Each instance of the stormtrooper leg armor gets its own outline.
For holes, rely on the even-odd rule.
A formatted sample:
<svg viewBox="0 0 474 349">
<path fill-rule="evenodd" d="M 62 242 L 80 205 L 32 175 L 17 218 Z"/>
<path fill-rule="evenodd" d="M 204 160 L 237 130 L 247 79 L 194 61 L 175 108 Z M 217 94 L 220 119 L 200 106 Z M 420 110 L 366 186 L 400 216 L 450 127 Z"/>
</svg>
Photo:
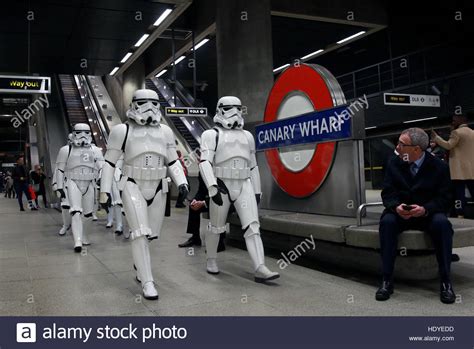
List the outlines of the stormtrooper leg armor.
<svg viewBox="0 0 474 349">
<path fill-rule="evenodd" d="M 207 259 L 207 272 L 211 274 L 218 274 L 219 270 L 217 264 L 217 251 L 219 240 L 220 235 L 226 231 L 226 224 L 227 216 L 231 203 L 228 195 L 222 195 L 223 205 L 219 207 L 214 201 L 210 200 L 210 222 L 207 230 L 205 234 L 205 240 Z"/>
<path fill-rule="evenodd" d="M 156 188 L 151 195 L 144 196 L 137 184 L 127 181 L 124 188 L 122 196 L 123 203 L 129 226 L 132 231 L 131 235 L 132 245 L 132 252 L 135 266 L 137 270 L 137 279 L 141 282 L 145 299 L 158 299 L 158 293 L 155 286 L 151 268 L 151 261 L 149 249 L 149 239 L 157 238 L 162 226 L 166 204 L 166 195 L 160 190 L 154 195 Z"/>
<path fill-rule="evenodd" d="M 82 218 L 83 212 L 85 217 L 91 217 L 94 203 L 94 185 L 92 181 L 84 182 L 86 181 L 77 181 L 70 180 L 67 185 L 68 196 L 71 206 L 69 211 L 71 215 L 71 224 L 74 241 L 74 252 L 81 252 L 83 244 L 88 246 L 89 242 L 83 230 L 83 222 Z"/>
<path fill-rule="evenodd" d="M 244 237 L 249 255 L 253 263 L 255 273 L 254 278 L 256 282 L 263 282 L 275 279 L 279 277 L 279 274 L 275 272 L 271 272 L 265 265 L 263 244 L 261 238 L 257 204 L 253 188 L 250 180 L 247 180 L 243 183 L 241 192 L 234 204 L 236 210 L 238 214 L 243 228 L 245 232 Z"/>
<path fill-rule="evenodd" d="M 69 211 L 70 205 L 69 207 L 69 202 L 67 198 L 67 191 L 64 193 L 66 194 L 66 198 L 62 199 L 61 202 L 61 207 L 62 219 L 63 225 L 59 232 L 60 237 L 61 236 L 65 235 L 67 231 L 71 228 L 71 215 Z"/>
</svg>

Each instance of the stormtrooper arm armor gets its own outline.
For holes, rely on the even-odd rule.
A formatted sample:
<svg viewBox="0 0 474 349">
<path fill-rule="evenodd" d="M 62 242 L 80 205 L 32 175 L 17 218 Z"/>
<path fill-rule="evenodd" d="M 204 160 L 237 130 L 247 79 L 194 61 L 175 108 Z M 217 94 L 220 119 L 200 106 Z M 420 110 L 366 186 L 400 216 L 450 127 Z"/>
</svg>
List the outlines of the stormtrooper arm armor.
<svg viewBox="0 0 474 349">
<path fill-rule="evenodd" d="M 251 168 L 250 177 L 251 181 L 255 194 L 261 195 L 262 194 L 261 187 L 261 183 L 259 170 L 256 159 L 256 152 L 255 141 L 251 133 L 247 131 L 245 131 L 245 133 L 248 139 L 250 147 L 250 170 Z"/>
<path fill-rule="evenodd" d="M 56 169 L 55 173 L 56 179 L 56 189 L 59 190 L 63 190 L 64 188 L 64 174 L 68 158 L 69 152 L 69 146 L 63 146 L 59 151 L 56 161 Z"/>
<path fill-rule="evenodd" d="M 188 183 L 181 162 L 180 162 L 177 154 L 176 147 L 175 139 L 174 135 L 170 129 L 164 125 L 162 125 L 166 139 L 167 146 L 167 150 L 168 172 L 170 176 L 173 181 L 178 187 L 185 184 L 188 188 Z"/>
<path fill-rule="evenodd" d="M 217 180 L 214 174 L 213 169 L 213 164 L 216 146 L 216 130 L 211 129 L 204 132 L 201 137 L 201 160 L 199 166 L 200 172 L 204 182 L 209 191 L 209 194 L 212 198 L 217 192 Z"/>
<path fill-rule="evenodd" d="M 101 184 L 100 193 L 110 193 L 112 188 L 112 183 L 114 179 L 115 166 L 123 152 L 123 147 L 126 140 L 127 133 L 128 127 L 126 124 L 120 124 L 113 127 L 109 136 L 106 154 L 105 153 L 104 163 L 102 167 L 101 180 Z"/>
</svg>

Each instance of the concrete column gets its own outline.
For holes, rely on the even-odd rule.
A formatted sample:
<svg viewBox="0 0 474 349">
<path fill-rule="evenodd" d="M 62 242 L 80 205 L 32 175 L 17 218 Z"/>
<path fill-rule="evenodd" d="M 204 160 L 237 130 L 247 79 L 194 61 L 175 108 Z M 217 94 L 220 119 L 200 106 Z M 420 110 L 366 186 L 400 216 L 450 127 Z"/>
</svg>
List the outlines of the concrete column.
<svg viewBox="0 0 474 349">
<path fill-rule="evenodd" d="M 270 0 L 228 0 L 217 2 L 216 17 L 217 50 L 218 72 L 218 87 L 219 97 L 226 95 L 234 95 L 240 98 L 247 108 L 246 123 L 246 128 L 253 129 L 254 125 L 262 121 L 268 94 L 273 84 L 273 67 L 271 23 Z"/>
<path fill-rule="evenodd" d="M 132 100 L 133 95 L 136 90 L 145 88 L 145 67 L 143 59 L 139 58 L 120 76 L 105 76 L 104 83 L 116 109 L 123 122 L 126 118 L 124 113 L 127 111 Z"/>
</svg>

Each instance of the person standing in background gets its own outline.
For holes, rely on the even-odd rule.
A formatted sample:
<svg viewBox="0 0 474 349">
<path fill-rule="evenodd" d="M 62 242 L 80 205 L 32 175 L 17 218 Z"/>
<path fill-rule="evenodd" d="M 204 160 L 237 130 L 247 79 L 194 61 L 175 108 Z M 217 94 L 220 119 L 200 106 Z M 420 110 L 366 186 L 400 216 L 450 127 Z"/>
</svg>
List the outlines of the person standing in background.
<svg viewBox="0 0 474 349">
<path fill-rule="evenodd" d="M 12 195 L 14 199 L 15 197 L 13 187 L 13 179 L 10 171 L 7 171 L 5 179 L 4 178 L 5 184 L 5 197 L 12 198 Z"/>
<path fill-rule="evenodd" d="M 36 194 L 36 198 L 35 200 L 37 209 L 38 208 L 39 208 L 38 198 L 41 194 L 45 208 L 48 208 L 47 203 L 45 186 L 45 182 L 46 176 L 43 171 L 40 165 L 35 165 L 34 167 L 34 171 L 31 171 L 30 175 L 34 190 Z"/>
<path fill-rule="evenodd" d="M 19 206 L 20 206 L 20 211 L 25 211 L 23 205 L 23 193 L 24 193 L 29 203 L 29 207 L 33 210 L 37 210 L 31 201 L 31 198 L 28 189 L 28 174 L 24 165 L 24 156 L 19 156 L 16 162 L 16 166 L 14 167 L 12 175 L 14 183 L 14 187 L 17 194 Z"/>
<path fill-rule="evenodd" d="M 466 117 L 462 115 L 454 115 L 451 127 L 452 130 L 448 141 L 442 138 L 432 129 L 431 136 L 432 140 L 441 147 L 449 151 L 449 163 L 451 179 L 454 185 L 456 193 L 456 198 L 455 207 L 458 218 L 464 218 L 466 203 L 466 197 L 465 193 L 466 185 L 469 190 L 471 197 L 474 198 L 474 131 L 467 126 L 468 121 Z"/>
</svg>

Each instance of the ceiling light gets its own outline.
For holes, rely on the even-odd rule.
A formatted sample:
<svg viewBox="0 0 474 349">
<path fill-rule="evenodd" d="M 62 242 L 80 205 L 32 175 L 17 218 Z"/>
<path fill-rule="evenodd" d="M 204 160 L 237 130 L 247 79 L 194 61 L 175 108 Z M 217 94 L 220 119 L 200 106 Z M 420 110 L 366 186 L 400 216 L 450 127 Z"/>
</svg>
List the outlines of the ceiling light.
<svg viewBox="0 0 474 349">
<path fill-rule="evenodd" d="M 418 119 L 406 121 L 402 122 L 404 123 L 411 123 L 424 121 L 436 119 L 439 117 L 429 117 L 427 118 Z"/>
<path fill-rule="evenodd" d="M 171 9 L 166 9 L 155 22 L 153 25 L 156 27 L 160 25 L 168 16 L 173 10 Z"/>
<path fill-rule="evenodd" d="M 286 64 L 284 65 L 279 67 L 273 70 L 274 73 L 282 70 L 290 66 L 290 64 Z"/>
<path fill-rule="evenodd" d="M 120 63 L 124 63 L 129 59 L 132 54 L 131 52 L 128 52 L 122 59 L 120 62 Z"/>
<path fill-rule="evenodd" d="M 324 51 L 323 49 L 320 49 L 316 51 L 307 55 L 303 56 L 304 57 L 300 58 L 304 60 L 316 55 Z"/>
<path fill-rule="evenodd" d="M 109 74 L 110 75 L 114 75 L 119 69 L 119 67 L 115 67 Z"/>
<path fill-rule="evenodd" d="M 338 43 L 336 44 L 340 44 L 350 40 L 361 35 L 365 34 L 367 32 L 363 31 L 361 31 L 357 33 L 341 40 L 336 42 Z"/>
<path fill-rule="evenodd" d="M 137 47 L 141 46 L 141 45 L 149 36 L 149 34 L 144 34 L 135 44 L 134 46 Z"/>
<path fill-rule="evenodd" d="M 181 61 L 185 59 L 185 56 L 182 56 L 177 59 L 176 60 L 174 63 L 175 64 L 179 64 Z M 172 66 L 173 64 L 173 63 L 171 64 Z"/>
<path fill-rule="evenodd" d="M 209 38 L 208 40 L 207 38 L 203 40 L 196 45 L 194 49 L 196 50 L 203 46 L 204 45 L 208 42 L 209 42 Z M 193 50 L 192 48 L 191 51 Z"/>
<path fill-rule="evenodd" d="M 378 127 L 376 126 L 369 126 L 371 127 L 366 127 L 365 130 L 375 129 Z"/>
<path fill-rule="evenodd" d="M 159 73 L 154 76 L 157 78 L 158 78 L 165 74 L 167 71 L 165 68 L 164 70 L 163 70 Z"/>
</svg>

